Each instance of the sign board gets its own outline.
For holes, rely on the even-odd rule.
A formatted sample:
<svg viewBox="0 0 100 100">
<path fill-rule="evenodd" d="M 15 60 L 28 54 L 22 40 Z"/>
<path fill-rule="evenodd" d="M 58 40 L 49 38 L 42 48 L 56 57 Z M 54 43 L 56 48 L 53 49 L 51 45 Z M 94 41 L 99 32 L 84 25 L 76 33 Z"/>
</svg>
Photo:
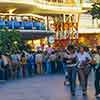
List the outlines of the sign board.
<svg viewBox="0 0 100 100">
<path fill-rule="evenodd" d="M 48 42 L 51 44 L 53 44 L 55 40 L 54 37 L 55 36 L 51 36 L 48 38 Z"/>
</svg>

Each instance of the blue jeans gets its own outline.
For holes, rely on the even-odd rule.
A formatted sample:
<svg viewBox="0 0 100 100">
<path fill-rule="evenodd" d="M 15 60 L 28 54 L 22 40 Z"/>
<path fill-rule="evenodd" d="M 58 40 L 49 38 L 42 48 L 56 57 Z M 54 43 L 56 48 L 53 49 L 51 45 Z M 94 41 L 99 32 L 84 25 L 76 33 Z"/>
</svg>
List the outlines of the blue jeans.
<svg viewBox="0 0 100 100">
<path fill-rule="evenodd" d="M 67 65 L 64 63 L 63 64 L 63 68 L 65 74 L 67 70 Z"/>
<path fill-rule="evenodd" d="M 57 72 L 59 73 L 63 73 L 63 62 L 59 60 L 57 62 Z"/>
<path fill-rule="evenodd" d="M 56 65 L 55 67 L 56 63 L 55 61 L 50 61 L 50 64 L 51 72 L 53 75 L 56 71 Z"/>
<path fill-rule="evenodd" d="M 43 72 L 46 73 L 47 67 L 45 66 L 47 66 L 46 62 L 48 61 L 44 61 L 43 64 Z"/>
<path fill-rule="evenodd" d="M 98 68 L 95 73 L 95 87 L 96 95 L 100 94 L 100 68 Z"/>
<path fill-rule="evenodd" d="M 21 79 L 21 67 L 20 65 L 17 69 L 17 79 Z"/>
<path fill-rule="evenodd" d="M 4 73 L 0 68 L 0 80 L 4 80 Z"/>
<path fill-rule="evenodd" d="M 69 80 L 68 79 L 68 75 L 67 64 L 63 63 L 63 68 L 65 76 L 65 81 Z"/>
<path fill-rule="evenodd" d="M 71 92 L 75 92 L 76 84 L 76 79 L 77 69 L 74 65 L 73 67 L 67 67 L 68 73 L 68 77 L 70 84 L 70 88 Z"/>
<path fill-rule="evenodd" d="M 27 64 L 27 70 L 26 68 L 27 74 L 27 76 L 30 77 L 32 76 L 32 72 L 33 72 L 32 68 L 32 64 L 30 63 Z"/>
<path fill-rule="evenodd" d="M 49 73 L 47 74 L 51 73 L 51 68 L 49 60 L 48 62 L 47 60 L 46 65 L 47 69 L 46 67 L 46 73 Z"/>
</svg>

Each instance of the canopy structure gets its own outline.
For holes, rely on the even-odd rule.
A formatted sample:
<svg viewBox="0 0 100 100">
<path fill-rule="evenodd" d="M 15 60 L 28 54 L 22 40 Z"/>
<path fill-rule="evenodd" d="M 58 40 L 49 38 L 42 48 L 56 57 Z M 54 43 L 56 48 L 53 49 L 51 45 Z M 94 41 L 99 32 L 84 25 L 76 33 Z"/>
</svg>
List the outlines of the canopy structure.
<svg viewBox="0 0 100 100">
<path fill-rule="evenodd" d="M 56 35 L 55 34 L 54 32 L 46 31 L 41 31 L 33 30 L 35 31 L 30 30 L 26 31 L 28 30 L 18 30 L 21 34 L 22 39 L 25 40 L 29 40 L 34 39 L 34 40 L 47 37 L 52 36 Z"/>
<path fill-rule="evenodd" d="M 7 12 L 18 14 L 27 13 L 42 14 L 70 14 L 68 13 L 72 14 L 70 13 L 74 14 L 83 13 L 84 11 L 82 9 L 82 4 L 79 2 L 78 1 L 78 0 L 77 1 L 77 2 L 69 3 L 57 3 L 49 2 L 45 0 L 0 0 L 0 13 L 9 13 Z M 73 0 L 74 1 L 75 1 L 77 0 Z"/>
</svg>

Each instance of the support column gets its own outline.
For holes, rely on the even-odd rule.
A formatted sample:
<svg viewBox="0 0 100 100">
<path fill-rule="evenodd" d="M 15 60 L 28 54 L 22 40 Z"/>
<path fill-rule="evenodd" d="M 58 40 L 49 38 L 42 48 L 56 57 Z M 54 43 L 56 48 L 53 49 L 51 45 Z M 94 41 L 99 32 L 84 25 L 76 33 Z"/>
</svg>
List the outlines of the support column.
<svg viewBox="0 0 100 100">
<path fill-rule="evenodd" d="M 49 30 L 49 17 L 47 15 L 46 22 L 46 30 Z"/>
<path fill-rule="evenodd" d="M 32 49 L 34 49 L 34 40 L 32 38 Z"/>
<path fill-rule="evenodd" d="M 76 35 L 77 33 L 76 40 L 76 45 L 78 48 L 79 40 L 79 32 L 80 20 L 80 14 L 78 14 L 78 21 L 76 27 L 76 33 L 77 31 Z"/>
</svg>

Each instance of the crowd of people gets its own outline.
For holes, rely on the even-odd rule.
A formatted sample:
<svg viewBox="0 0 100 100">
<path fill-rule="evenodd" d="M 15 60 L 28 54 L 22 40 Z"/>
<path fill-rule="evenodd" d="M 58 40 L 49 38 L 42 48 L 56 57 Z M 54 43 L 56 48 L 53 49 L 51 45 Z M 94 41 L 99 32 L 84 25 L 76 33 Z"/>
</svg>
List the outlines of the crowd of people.
<svg viewBox="0 0 100 100">
<path fill-rule="evenodd" d="M 87 95 L 88 77 L 92 69 L 94 70 L 95 74 L 95 83 L 96 97 L 100 97 L 100 88 L 99 84 L 100 78 L 99 79 L 100 71 L 100 46 L 97 46 L 97 50 L 95 51 L 90 51 L 89 48 L 82 46 L 79 48 L 74 47 L 74 45 L 67 45 L 69 46 L 65 49 L 59 48 L 61 49 L 56 49 L 50 48 L 44 51 L 40 50 L 37 50 L 37 52 L 33 51 L 29 52 L 21 51 L 23 52 L 14 52 L 11 54 L 7 54 L 0 52 L 0 80 L 8 80 L 17 79 L 21 79 L 34 76 L 35 75 L 52 74 L 61 73 L 65 73 L 65 78 L 64 85 L 67 85 L 68 82 L 70 85 L 71 94 L 74 96 L 76 91 L 76 78 L 78 75 L 78 79 L 83 92 L 83 95 Z"/>
<path fill-rule="evenodd" d="M 38 50 L 36 51 L 38 52 L 32 51 L 28 52 L 24 51 L 20 52 L 14 52 L 11 54 L 5 54 L 1 52 L 0 55 L 0 80 L 4 80 L 17 79 L 25 78 L 34 76 L 35 75 L 51 74 L 58 73 L 63 73 L 63 63 L 62 52 L 63 54 L 62 50 L 57 51 L 53 49 L 51 49 L 46 51 Z"/>
</svg>

